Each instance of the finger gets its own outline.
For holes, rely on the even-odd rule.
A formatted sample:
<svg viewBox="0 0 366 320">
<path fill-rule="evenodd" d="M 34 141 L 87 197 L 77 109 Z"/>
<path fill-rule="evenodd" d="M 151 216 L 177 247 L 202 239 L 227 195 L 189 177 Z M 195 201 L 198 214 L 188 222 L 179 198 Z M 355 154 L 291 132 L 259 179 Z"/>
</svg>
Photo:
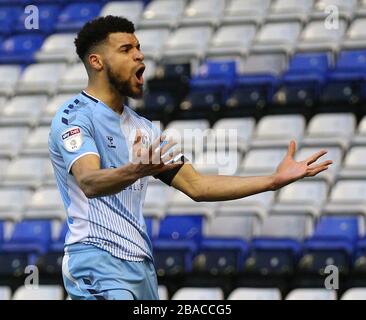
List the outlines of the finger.
<svg viewBox="0 0 366 320">
<path fill-rule="evenodd" d="M 157 148 L 158 148 L 160 147 L 160 143 L 165 140 L 165 135 L 161 135 L 160 137 L 153 141 L 153 142 L 150 148 L 151 150 L 151 151 L 155 152 Z"/>
<path fill-rule="evenodd" d="M 309 172 L 308 172 L 306 176 L 309 177 L 315 176 L 316 175 L 328 169 L 330 167 L 326 166 L 322 166 L 324 167 L 320 167 Z"/>
<path fill-rule="evenodd" d="M 287 155 L 291 157 L 292 158 L 294 157 L 296 149 L 296 142 L 293 140 L 291 140 L 289 146 L 288 145 L 288 150 Z"/>
<path fill-rule="evenodd" d="M 179 150 L 174 150 L 174 151 L 169 153 L 168 155 L 168 153 L 164 154 L 161 158 L 162 160 L 165 164 L 171 160 L 174 160 L 180 153 L 181 155 L 181 151 Z"/>
<path fill-rule="evenodd" d="M 323 149 L 324 150 L 321 150 L 312 155 L 305 160 L 308 165 L 312 164 L 313 163 L 319 159 L 321 157 L 327 153 L 327 151 Z"/>
<path fill-rule="evenodd" d="M 314 164 L 308 167 L 309 170 L 317 169 L 319 167 L 328 166 L 332 164 L 333 162 L 332 160 L 328 160 L 321 163 L 317 164 Z"/>
<path fill-rule="evenodd" d="M 165 155 L 168 151 L 170 149 L 177 145 L 178 144 L 174 141 L 170 141 L 162 147 L 161 150 L 160 154 L 163 156 L 165 156 Z"/>
<path fill-rule="evenodd" d="M 142 130 L 138 129 L 137 128 L 134 142 L 134 144 L 136 144 L 140 142 L 142 138 L 141 131 Z"/>
</svg>

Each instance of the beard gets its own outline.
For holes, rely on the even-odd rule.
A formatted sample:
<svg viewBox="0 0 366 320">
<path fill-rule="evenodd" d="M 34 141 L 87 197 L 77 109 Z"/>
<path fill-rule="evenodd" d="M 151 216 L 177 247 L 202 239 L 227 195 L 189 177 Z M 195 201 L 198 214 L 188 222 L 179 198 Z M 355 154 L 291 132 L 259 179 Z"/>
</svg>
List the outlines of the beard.
<svg viewBox="0 0 366 320">
<path fill-rule="evenodd" d="M 138 87 L 134 90 L 132 83 L 132 81 L 128 80 L 121 80 L 117 74 L 112 70 L 109 65 L 106 65 L 106 70 L 109 83 L 112 88 L 118 92 L 123 96 L 126 96 L 131 98 L 136 99 L 142 98 L 143 94 L 143 90 L 142 87 Z"/>
</svg>

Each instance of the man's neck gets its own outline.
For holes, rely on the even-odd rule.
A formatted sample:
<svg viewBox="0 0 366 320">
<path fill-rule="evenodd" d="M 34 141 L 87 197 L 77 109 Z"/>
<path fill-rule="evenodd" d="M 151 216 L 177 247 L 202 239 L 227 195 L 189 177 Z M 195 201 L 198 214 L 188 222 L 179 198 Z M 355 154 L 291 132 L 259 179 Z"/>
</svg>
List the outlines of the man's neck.
<svg viewBox="0 0 366 320">
<path fill-rule="evenodd" d="M 121 95 L 117 92 L 116 91 L 109 88 L 99 88 L 99 87 L 89 83 L 87 87 L 84 91 L 94 97 L 101 101 L 115 112 L 122 115 L 124 107 L 125 97 Z"/>
</svg>

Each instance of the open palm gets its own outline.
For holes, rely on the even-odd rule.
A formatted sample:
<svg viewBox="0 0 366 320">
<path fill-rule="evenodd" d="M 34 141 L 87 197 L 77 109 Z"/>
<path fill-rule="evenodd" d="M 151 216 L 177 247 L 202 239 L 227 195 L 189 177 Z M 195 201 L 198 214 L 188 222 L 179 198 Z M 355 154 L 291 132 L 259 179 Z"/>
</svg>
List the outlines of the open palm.
<svg viewBox="0 0 366 320">
<path fill-rule="evenodd" d="M 309 177 L 314 176 L 323 171 L 328 169 L 328 168 L 333 162 L 330 160 L 325 161 L 318 164 L 315 163 L 318 159 L 327 153 L 326 149 L 315 153 L 306 159 L 298 162 L 294 160 L 294 157 L 296 149 L 296 143 L 292 140 L 289 145 L 287 153 L 285 157 L 278 166 L 275 173 L 276 181 L 275 185 L 278 189 L 288 184 L 305 177 Z"/>
</svg>

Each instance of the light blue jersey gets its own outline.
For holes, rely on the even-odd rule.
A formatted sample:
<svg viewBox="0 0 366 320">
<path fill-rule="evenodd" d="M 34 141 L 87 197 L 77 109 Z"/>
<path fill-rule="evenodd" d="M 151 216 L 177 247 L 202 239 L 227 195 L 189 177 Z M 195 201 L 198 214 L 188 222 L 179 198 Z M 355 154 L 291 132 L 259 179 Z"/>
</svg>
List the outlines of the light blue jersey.
<svg viewBox="0 0 366 320">
<path fill-rule="evenodd" d="M 137 128 L 141 130 L 143 135 L 143 143 L 150 143 L 159 136 L 159 130 L 154 127 L 151 122 L 135 113 L 135 112 L 125 105 L 122 115 L 116 113 L 102 102 L 83 92 L 65 103 L 58 111 L 52 122 L 49 140 L 49 149 L 57 183 L 67 212 L 69 231 L 66 237 L 65 244 L 81 243 L 90 244 L 105 250 L 117 258 L 132 261 L 142 261 L 147 258 L 152 260 L 152 246 L 147 233 L 142 211 L 148 180 L 147 176 L 140 179 L 117 194 L 90 199 L 86 197 L 78 185 L 70 170 L 75 161 L 85 155 L 92 154 L 99 156 L 102 169 L 119 167 L 129 162 L 129 155 Z"/>
</svg>

